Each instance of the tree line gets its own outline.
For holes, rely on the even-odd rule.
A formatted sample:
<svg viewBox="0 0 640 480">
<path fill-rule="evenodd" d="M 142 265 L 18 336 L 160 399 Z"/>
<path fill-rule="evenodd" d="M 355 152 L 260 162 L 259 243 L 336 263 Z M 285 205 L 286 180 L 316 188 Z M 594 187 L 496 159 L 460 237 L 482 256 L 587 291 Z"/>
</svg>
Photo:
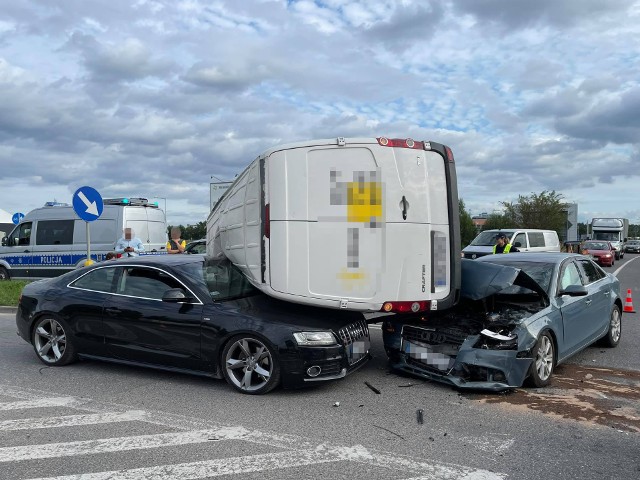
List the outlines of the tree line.
<svg viewBox="0 0 640 480">
<path fill-rule="evenodd" d="M 563 195 L 553 190 L 545 191 L 538 194 L 532 193 L 527 196 L 520 194 L 516 202 L 501 201 L 500 203 L 505 210 L 501 213 L 493 213 L 488 216 L 482 230 L 514 228 L 525 228 L 554 230 L 561 236 L 566 229 L 566 212 L 567 204 L 563 199 Z M 469 244 L 478 233 L 470 214 L 465 208 L 464 201 L 460 198 L 459 203 L 461 238 L 463 247 Z"/>
</svg>

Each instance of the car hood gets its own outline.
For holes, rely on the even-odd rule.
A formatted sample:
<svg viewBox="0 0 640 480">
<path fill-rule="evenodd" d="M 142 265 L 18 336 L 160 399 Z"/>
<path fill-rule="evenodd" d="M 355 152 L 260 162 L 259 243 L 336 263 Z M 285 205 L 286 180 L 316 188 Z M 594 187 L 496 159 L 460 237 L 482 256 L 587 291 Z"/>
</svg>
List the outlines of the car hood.
<svg viewBox="0 0 640 480">
<path fill-rule="evenodd" d="M 590 249 L 586 249 L 586 251 L 590 254 L 594 255 L 598 255 L 611 254 L 611 251 L 609 250 L 604 250 Z"/>
<path fill-rule="evenodd" d="M 549 299 L 547 294 L 544 290 L 536 281 L 519 268 L 487 262 L 477 262 L 472 260 L 462 259 L 461 295 L 471 300 L 480 300 L 500 292 L 513 285 L 531 289 L 540 295 L 548 305 Z"/>
</svg>

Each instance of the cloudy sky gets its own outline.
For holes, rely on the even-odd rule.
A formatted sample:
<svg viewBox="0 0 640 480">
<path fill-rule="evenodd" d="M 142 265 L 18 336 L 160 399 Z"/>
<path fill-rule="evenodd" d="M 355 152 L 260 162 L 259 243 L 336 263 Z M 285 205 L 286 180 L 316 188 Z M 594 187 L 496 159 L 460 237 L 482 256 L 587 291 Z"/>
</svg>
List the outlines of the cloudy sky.
<svg viewBox="0 0 640 480">
<path fill-rule="evenodd" d="M 70 203 L 73 192 L 82 185 L 94 186 L 104 196 L 145 196 L 167 204 L 168 222 L 188 224 L 207 219 L 210 178 L 231 179 L 262 151 L 277 144 L 316 138 L 383 136 L 432 140 L 452 146 L 456 160 L 460 194 L 472 214 L 490 212 L 519 195 L 553 189 L 577 204 L 581 222 L 593 216 L 625 216 L 640 224 L 640 1 L 628 0 L 321 0 L 2 0 L 0 11 L 0 209 L 25 213 L 51 199 Z"/>
</svg>

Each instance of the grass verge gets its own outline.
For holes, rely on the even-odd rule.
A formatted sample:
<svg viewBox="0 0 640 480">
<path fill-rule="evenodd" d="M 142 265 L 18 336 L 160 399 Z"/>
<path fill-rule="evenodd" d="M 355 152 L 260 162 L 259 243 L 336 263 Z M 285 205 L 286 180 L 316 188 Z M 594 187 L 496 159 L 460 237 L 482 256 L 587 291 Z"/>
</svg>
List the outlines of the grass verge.
<svg viewBox="0 0 640 480">
<path fill-rule="evenodd" d="M 13 280 L 7 281 L 0 281 L 0 306 L 17 306 L 19 297 L 21 292 L 23 288 L 29 281 Z"/>
</svg>

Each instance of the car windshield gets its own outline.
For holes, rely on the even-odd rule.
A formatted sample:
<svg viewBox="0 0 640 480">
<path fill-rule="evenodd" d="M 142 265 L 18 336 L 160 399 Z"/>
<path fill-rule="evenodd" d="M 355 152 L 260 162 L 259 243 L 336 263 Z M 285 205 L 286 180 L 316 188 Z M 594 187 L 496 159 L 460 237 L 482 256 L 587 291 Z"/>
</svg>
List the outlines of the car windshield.
<svg viewBox="0 0 640 480">
<path fill-rule="evenodd" d="M 507 265 L 521 270 L 534 280 L 545 292 L 549 293 L 549 289 L 550 287 L 555 265 L 554 263 L 532 262 L 523 261 L 503 262 L 501 260 L 500 265 Z M 500 293 L 515 293 L 530 292 L 530 290 L 523 287 L 512 285 Z"/>
<path fill-rule="evenodd" d="M 593 239 L 596 240 L 615 241 L 619 241 L 619 233 L 617 232 L 594 232 L 593 235 Z"/>
<path fill-rule="evenodd" d="M 609 248 L 608 244 L 601 242 L 586 242 L 583 247 L 584 248 L 588 250 L 609 250 Z"/>
<path fill-rule="evenodd" d="M 214 301 L 220 301 L 241 298 L 257 294 L 258 290 L 252 286 L 242 273 L 232 264 L 227 260 L 218 260 L 206 259 L 202 262 L 196 262 L 184 264 L 177 267 L 179 269 L 194 282 L 204 287 Z"/>
<path fill-rule="evenodd" d="M 496 239 L 497 231 L 484 231 L 479 234 L 470 244 L 472 246 L 492 246 L 496 243 Z M 502 231 L 508 236 L 510 236 L 512 232 Z"/>
</svg>

